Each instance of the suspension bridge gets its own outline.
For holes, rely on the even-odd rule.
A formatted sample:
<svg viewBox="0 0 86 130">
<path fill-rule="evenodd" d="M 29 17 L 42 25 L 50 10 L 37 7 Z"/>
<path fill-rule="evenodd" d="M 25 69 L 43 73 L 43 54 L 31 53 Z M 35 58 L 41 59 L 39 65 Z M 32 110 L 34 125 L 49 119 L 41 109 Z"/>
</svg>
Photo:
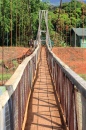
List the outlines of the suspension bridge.
<svg viewBox="0 0 86 130">
<path fill-rule="evenodd" d="M 39 24 L 37 36 L 36 41 L 36 46 L 37 46 L 34 52 L 21 63 L 15 72 L 10 79 L 6 82 L 5 86 L 4 86 L 6 90 L 0 97 L 0 130 L 54 130 L 85 130 L 86 128 L 86 102 L 85 104 L 86 98 L 86 82 L 81 78 L 74 72 L 65 64 L 52 52 L 52 48 L 48 27 L 48 11 L 42 9 L 39 13 Z M 42 47 L 42 42 L 41 37 L 42 33 L 45 33 L 46 37 L 45 41 L 47 45 L 43 46 Z M 46 26 L 46 30 L 42 30 L 41 28 L 41 24 L 42 20 L 43 16 L 45 21 Z"/>
</svg>

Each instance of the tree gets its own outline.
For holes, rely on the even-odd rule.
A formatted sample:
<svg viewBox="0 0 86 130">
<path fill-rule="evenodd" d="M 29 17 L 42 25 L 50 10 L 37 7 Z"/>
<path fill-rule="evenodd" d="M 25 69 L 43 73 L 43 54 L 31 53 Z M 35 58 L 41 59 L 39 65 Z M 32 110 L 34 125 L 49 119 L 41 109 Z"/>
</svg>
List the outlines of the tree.
<svg viewBox="0 0 86 130">
<path fill-rule="evenodd" d="M 82 27 L 86 27 L 86 4 L 79 1 L 73 0 L 70 1 L 72 2 L 68 2 L 62 3 L 60 10 L 60 14 L 59 11 L 59 6 L 53 11 L 55 16 L 56 16 L 57 19 L 55 19 L 54 23 L 53 23 L 56 28 L 57 33 L 61 35 L 56 35 L 61 37 L 59 38 L 62 39 L 62 38 L 65 39 L 66 34 L 68 38 L 69 37 L 71 28 L 76 27 L 74 28 Z M 66 28 L 67 26 L 67 30 Z M 58 39 L 58 37 L 56 38 Z M 67 39 L 66 40 L 67 42 Z"/>
</svg>

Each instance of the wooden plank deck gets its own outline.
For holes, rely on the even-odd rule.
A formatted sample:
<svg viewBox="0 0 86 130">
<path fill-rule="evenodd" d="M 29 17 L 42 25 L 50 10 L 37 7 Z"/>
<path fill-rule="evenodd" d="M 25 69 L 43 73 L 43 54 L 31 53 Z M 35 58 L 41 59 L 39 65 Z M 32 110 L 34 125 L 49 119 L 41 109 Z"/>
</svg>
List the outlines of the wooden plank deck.
<svg viewBox="0 0 86 130">
<path fill-rule="evenodd" d="M 38 76 L 35 84 L 34 87 L 33 93 L 32 93 L 29 105 L 28 110 L 27 120 L 25 130 L 64 130 L 61 120 L 60 115 L 58 108 L 58 105 L 57 105 L 55 97 L 52 83 L 48 68 L 46 57 L 45 47 L 42 47 L 41 54 L 41 59 L 39 65 Z"/>
</svg>

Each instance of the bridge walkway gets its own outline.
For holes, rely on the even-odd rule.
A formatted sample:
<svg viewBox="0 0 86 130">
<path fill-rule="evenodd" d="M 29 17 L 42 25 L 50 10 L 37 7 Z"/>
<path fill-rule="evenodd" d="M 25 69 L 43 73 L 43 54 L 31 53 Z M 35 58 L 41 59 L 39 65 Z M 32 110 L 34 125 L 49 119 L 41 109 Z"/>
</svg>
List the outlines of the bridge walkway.
<svg viewBox="0 0 86 130">
<path fill-rule="evenodd" d="M 36 82 L 34 86 L 34 90 L 33 90 L 29 104 L 28 111 L 27 120 L 25 130 L 62 130 L 64 129 L 61 121 L 60 114 L 58 108 L 58 104 L 56 102 L 55 96 L 52 83 L 48 68 L 46 56 L 45 47 L 42 47 L 41 53 L 41 57 L 39 65 L 37 78 Z"/>
</svg>

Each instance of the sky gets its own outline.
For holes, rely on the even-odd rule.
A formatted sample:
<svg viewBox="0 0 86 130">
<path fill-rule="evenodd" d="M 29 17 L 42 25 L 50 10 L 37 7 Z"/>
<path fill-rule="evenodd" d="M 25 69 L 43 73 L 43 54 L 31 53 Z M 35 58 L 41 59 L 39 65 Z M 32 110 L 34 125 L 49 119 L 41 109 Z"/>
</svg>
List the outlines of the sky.
<svg viewBox="0 0 86 130">
<path fill-rule="evenodd" d="M 52 5 L 59 5 L 60 1 L 61 0 L 49 0 Z M 62 2 L 67 2 L 71 0 L 69 0 L 62 0 Z M 86 0 L 79 0 L 82 1 L 86 1 Z M 43 0 L 41 1 L 45 1 L 47 0 Z"/>
<path fill-rule="evenodd" d="M 61 0 L 49 0 L 52 5 L 59 5 L 60 1 Z M 62 2 L 66 2 L 71 0 L 62 0 Z M 43 0 L 41 1 L 45 1 L 47 0 Z"/>
</svg>

